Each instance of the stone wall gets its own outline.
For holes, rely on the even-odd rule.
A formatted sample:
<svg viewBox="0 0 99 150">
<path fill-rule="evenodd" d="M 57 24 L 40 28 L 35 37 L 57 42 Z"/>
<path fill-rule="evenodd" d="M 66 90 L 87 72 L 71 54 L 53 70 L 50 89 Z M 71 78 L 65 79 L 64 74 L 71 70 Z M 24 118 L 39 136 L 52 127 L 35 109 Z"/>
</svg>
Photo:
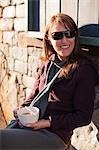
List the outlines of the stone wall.
<svg viewBox="0 0 99 150">
<path fill-rule="evenodd" d="M 12 114 L 12 110 L 18 105 L 22 103 L 30 93 L 34 83 L 34 81 L 36 74 L 36 69 L 38 68 L 39 62 L 39 58 L 41 49 L 41 45 L 40 41 L 37 40 L 27 36 L 26 32 L 25 34 L 26 28 L 25 7 L 25 1 L 23 0 L 0 0 L 0 70 L 0 97 L 0 101 L 2 105 L 7 122 L 9 122 L 13 116 Z"/>
<path fill-rule="evenodd" d="M 40 63 L 40 59 L 39 59 L 41 51 L 42 42 L 40 40 L 29 37 L 27 33 L 25 32 L 26 30 L 25 13 L 24 8 L 25 10 L 25 0 L 0 0 L 0 102 L 6 119 L 8 123 L 13 117 L 12 111 L 16 106 L 21 104 L 26 98 L 30 93 L 32 89 L 36 75 L 36 71 Z M 96 92 L 95 107 L 92 122 L 90 125 L 74 130 L 74 134 L 72 138 L 72 143 L 77 150 L 98 150 L 99 148 L 99 144 L 98 140 L 99 140 L 98 134 L 99 122 L 99 87 L 96 87 Z"/>
</svg>

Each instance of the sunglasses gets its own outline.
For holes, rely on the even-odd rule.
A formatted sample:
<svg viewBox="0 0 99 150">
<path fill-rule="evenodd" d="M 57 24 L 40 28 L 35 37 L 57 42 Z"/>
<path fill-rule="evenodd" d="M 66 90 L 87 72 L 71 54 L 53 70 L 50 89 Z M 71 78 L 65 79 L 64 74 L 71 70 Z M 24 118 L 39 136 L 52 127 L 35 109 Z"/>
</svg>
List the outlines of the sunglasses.
<svg viewBox="0 0 99 150">
<path fill-rule="evenodd" d="M 56 40 L 60 40 L 61 39 L 65 36 L 67 38 L 72 38 L 76 35 L 76 31 L 74 30 L 67 30 L 65 31 L 58 32 L 54 32 L 51 34 L 52 38 L 52 39 Z"/>
</svg>

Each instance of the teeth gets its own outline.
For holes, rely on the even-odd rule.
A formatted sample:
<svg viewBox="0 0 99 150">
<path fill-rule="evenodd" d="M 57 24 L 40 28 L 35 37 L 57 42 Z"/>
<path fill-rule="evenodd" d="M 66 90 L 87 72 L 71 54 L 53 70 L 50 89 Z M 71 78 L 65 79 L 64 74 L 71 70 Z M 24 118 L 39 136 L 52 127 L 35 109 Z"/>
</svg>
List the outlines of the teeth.
<svg viewBox="0 0 99 150">
<path fill-rule="evenodd" d="M 61 46 L 61 48 L 69 48 L 69 46 L 65 45 L 66 46 Z"/>
</svg>

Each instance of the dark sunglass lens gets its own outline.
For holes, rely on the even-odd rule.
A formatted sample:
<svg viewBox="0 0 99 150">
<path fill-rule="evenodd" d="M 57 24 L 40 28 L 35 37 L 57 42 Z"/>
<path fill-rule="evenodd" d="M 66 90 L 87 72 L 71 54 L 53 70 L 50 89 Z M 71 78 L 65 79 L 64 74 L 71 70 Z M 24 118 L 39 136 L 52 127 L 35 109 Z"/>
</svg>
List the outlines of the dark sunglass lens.
<svg viewBox="0 0 99 150">
<path fill-rule="evenodd" d="M 75 30 L 71 30 L 73 31 L 67 30 L 69 31 L 65 31 L 64 33 L 66 38 L 71 38 L 75 36 L 76 34 Z"/>
<path fill-rule="evenodd" d="M 54 40 L 58 40 L 63 38 L 63 33 L 61 32 L 54 32 L 53 34 L 52 32 L 52 37 Z"/>
<path fill-rule="evenodd" d="M 76 35 L 76 31 L 75 30 L 71 30 L 73 31 L 70 31 L 70 38 L 74 37 Z"/>
<path fill-rule="evenodd" d="M 52 37 L 54 40 L 58 40 L 62 39 L 65 34 L 66 39 L 67 38 L 72 38 L 76 35 L 76 31 L 74 30 L 69 31 L 71 30 L 69 30 L 65 30 L 67 31 L 58 32 L 54 32 L 52 33 Z"/>
<path fill-rule="evenodd" d="M 70 38 L 70 31 L 69 30 L 64 32 L 65 36 L 65 37 Z"/>
</svg>

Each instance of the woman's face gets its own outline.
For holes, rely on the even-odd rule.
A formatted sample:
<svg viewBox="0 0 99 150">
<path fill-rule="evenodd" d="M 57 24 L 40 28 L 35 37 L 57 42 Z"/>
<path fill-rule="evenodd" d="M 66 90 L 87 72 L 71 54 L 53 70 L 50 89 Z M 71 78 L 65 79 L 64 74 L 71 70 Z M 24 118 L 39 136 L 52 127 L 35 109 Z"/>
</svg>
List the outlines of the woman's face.
<svg viewBox="0 0 99 150">
<path fill-rule="evenodd" d="M 63 37 L 63 38 L 56 40 L 53 39 L 52 36 L 49 36 L 49 39 L 52 45 L 58 56 L 60 60 L 65 60 L 72 52 L 74 48 L 75 44 L 75 37 L 69 38 L 68 38 L 64 36 Z M 59 32 L 68 30 L 65 28 L 65 27 L 58 23 L 56 23 L 52 26 L 51 30 L 51 34 L 54 32 Z"/>
</svg>

